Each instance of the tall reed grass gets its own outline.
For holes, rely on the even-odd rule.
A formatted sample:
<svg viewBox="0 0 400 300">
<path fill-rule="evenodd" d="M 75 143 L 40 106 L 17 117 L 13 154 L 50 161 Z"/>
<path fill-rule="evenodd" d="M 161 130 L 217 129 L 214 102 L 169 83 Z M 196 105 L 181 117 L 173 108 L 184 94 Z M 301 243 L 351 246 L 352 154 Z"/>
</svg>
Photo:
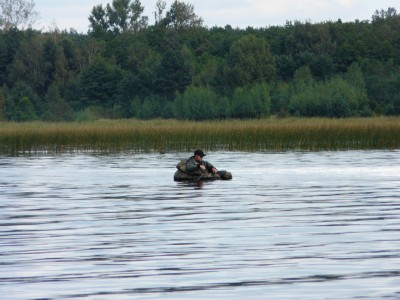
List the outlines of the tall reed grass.
<svg viewBox="0 0 400 300">
<path fill-rule="evenodd" d="M 85 123 L 49 123 L 41 122 L 19 123 L 4 122 L 0 123 L 0 154 L 10 154 L 27 153 L 46 151 L 54 152 L 87 151 L 117 152 L 121 151 L 150 152 L 183 151 L 191 151 L 196 148 L 209 150 L 250 151 L 325 150 L 375 149 L 400 149 L 400 118 L 388 118 L 322 119 L 318 118 L 306 119 L 298 119 L 294 118 L 280 119 L 274 118 L 251 120 L 236 120 L 197 122 L 170 120 L 153 120 L 149 121 L 131 120 L 103 120 Z"/>
</svg>

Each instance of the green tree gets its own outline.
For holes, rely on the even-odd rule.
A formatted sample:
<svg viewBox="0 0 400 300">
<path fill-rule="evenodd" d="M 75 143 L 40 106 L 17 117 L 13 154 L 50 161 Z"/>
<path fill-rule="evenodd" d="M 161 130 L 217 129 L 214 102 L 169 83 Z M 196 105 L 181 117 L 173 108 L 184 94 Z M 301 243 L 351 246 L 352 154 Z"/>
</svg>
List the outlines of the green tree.
<svg viewBox="0 0 400 300">
<path fill-rule="evenodd" d="M 3 121 L 5 117 L 4 115 L 5 103 L 5 98 L 4 93 L 2 88 L 0 88 L 0 121 Z"/>
<path fill-rule="evenodd" d="M 223 119 L 230 118 L 231 116 L 231 106 L 229 98 L 226 96 L 217 96 L 216 102 L 214 103 L 215 109 L 216 118 L 219 119 Z"/>
<path fill-rule="evenodd" d="M 51 85 L 48 90 L 45 97 L 45 101 L 47 105 L 48 109 L 47 110 L 45 119 L 52 121 L 72 121 L 74 113 L 70 105 L 61 96 L 59 89 L 56 85 Z"/>
<path fill-rule="evenodd" d="M 162 96 L 171 101 L 173 101 L 176 91 L 182 93 L 188 85 L 192 84 L 192 78 L 194 69 L 193 64 L 193 59 L 192 54 L 189 48 L 185 46 L 180 46 L 176 34 L 172 33 L 165 38 L 164 50 L 157 76 L 157 77 L 154 83 L 154 92 L 161 96 Z"/>
<path fill-rule="evenodd" d="M 335 117 L 339 118 L 359 115 L 360 111 L 360 105 L 358 95 L 357 88 L 342 78 L 338 76 L 330 80 L 310 85 L 305 88 L 299 89 L 291 96 L 290 103 L 290 109 L 293 115 L 308 117 L 314 117 L 318 116 L 323 117 Z"/>
<path fill-rule="evenodd" d="M 162 21 L 164 17 L 164 13 L 166 8 L 166 2 L 163 0 L 157 0 L 155 8 L 157 10 L 154 12 L 155 20 L 155 24 L 157 25 Z"/>
<path fill-rule="evenodd" d="M 293 93 L 300 93 L 306 90 L 309 90 L 315 82 L 309 66 L 304 66 L 295 71 L 293 80 L 292 85 Z"/>
<path fill-rule="evenodd" d="M 45 49 L 42 36 L 33 36 L 23 40 L 15 54 L 13 62 L 9 67 L 9 75 L 8 79 L 12 82 L 22 81 L 31 87 L 37 94 L 42 95 L 46 92 L 48 84 L 51 82 L 53 74 L 53 67 L 54 61 L 46 60 L 45 53 Z M 50 59 L 50 55 L 46 58 Z"/>
<path fill-rule="evenodd" d="M 85 69 L 97 59 L 105 56 L 106 42 L 92 37 L 88 37 L 82 41 L 82 44 L 77 47 L 76 52 L 77 67 L 79 72 L 83 71 Z"/>
<path fill-rule="evenodd" d="M 312 60 L 310 62 L 310 68 L 312 72 L 317 79 L 324 80 L 329 79 L 335 72 L 335 67 L 333 59 L 330 55 L 322 54 L 320 55 L 314 56 Z"/>
<path fill-rule="evenodd" d="M 271 106 L 270 91 L 269 86 L 265 83 L 258 83 L 251 87 L 249 91 L 250 98 L 253 104 L 254 113 L 254 117 L 262 117 L 269 116 L 271 111 Z"/>
<path fill-rule="evenodd" d="M 16 110 L 18 104 L 22 98 L 27 97 L 29 101 L 34 107 L 34 112 L 37 117 L 41 117 L 46 109 L 45 104 L 42 98 L 37 94 L 33 90 L 33 89 L 24 82 L 18 80 L 11 89 L 3 87 L 3 91 L 5 96 L 5 105 L 4 110 L 5 116 L 7 120 L 15 120 Z"/>
<path fill-rule="evenodd" d="M 54 68 L 54 78 L 53 82 L 57 84 L 60 89 L 63 93 L 65 90 L 76 75 L 75 57 L 70 54 L 66 51 L 65 45 L 70 45 L 63 43 L 57 47 L 55 55 Z"/>
<path fill-rule="evenodd" d="M 277 80 L 280 81 L 285 81 L 287 82 L 293 78 L 293 75 L 296 69 L 296 63 L 292 56 L 283 54 L 278 54 L 280 55 L 275 55 L 276 70 Z"/>
<path fill-rule="evenodd" d="M 286 82 L 282 81 L 278 81 L 273 85 L 272 85 L 270 94 L 271 100 L 271 112 L 272 114 L 276 114 L 281 117 L 283 117 L 289 115 L 289 111 L 290 91 L 290 86 L 291 85 Z"/>
<path fill-rule="evenodd" d="M 8 74 L 7 69 L 8 65 L 12 60 L 12 55 L 9 54 L 9 46 L 8 42 L 6 38 L 6 34 L 1 34 L 0 37 L 0 86 L 1 86 L 6 82 Z"/>
<path fill-rule="evenodd" d="M 179 30 L 185 29 L 186 28 L 201 27 L 203 23 L 203 19 L 197 15 L 194 11 L 194 6 L 190 4 L 186 3 L 182 1 L 175 0 L 172 4 L 170 8 L 162 22 L 164 26 L 173 28 Z"/>
<path fill-rule="evenodd" d="M 376 60 L 364 60 L 362 64 L 362 69 L 364 70 L 366 87 L 371 109 L 378 115 L 383 114 L 385 110 L 390 111 L 393 106 L 393 101 L 396 97 L 396 96 L 400 91 L 398 84 L 398 79 L 400 76 L 400 67 L 395 65 L 393 60 L 383 62 Z"/>
<path fill-rule="evenodd" d="M 369 101 L 368 97 L 366 84 L 365 80 L 364 75 L 362 72 L 361 68 L 358 63 L 353 63 L 348 69 L 345 75 L 344 74 L 344 79 L 353 87 L 356 93 L 357 100 L 358 104 L 358 110 L 361 112 L 368 113 L 369 107 Z"/>
<path fill-rule="evenodd" d="M 92 12 L 89 18 L 90 24 L 90 32 L 97 37 L 105 37 L 107 32 L 120 33 L 129 31 L 135 33 L 148 27 L 148 16 L 142 16 L 144 8 L 141 4 L 140 0 L 134 0 L 132 3 L 131 0 L 113 0 L 111 6 L 109 3 L 104 9 L 102 5 L 93 6 Z"/>
<path fill-rule="evenodd" d="M 113 0 L 112 5 L 107 4 L 107 15 L 110 26 L 113 31 L 117 33 L 129 31 L 137 32 L 147 27 L 148 23 L 148 16 L 142 16 L 144 9 L 139 0 L 135 0 L 132 2 L 129 0 Z"/>
<path fill-rule="evenodd" d="M 189 86 L 182 95 L 177 95 L 173 104 L 174 108 L 175 117 L 179 119 L 202 120 L 213 119 L 217 117 L 217 110 L 216 103 L 217 97 L 215 93 L 209 88 L 203 87 Z"/>
<path fill-rule="evenodd" d="M 254 112 L 252 108 L 251 100 L 245 88 L 241 87 L 239 87 L 234 90 L 233 96 L 231 102 L 231 116 L 234 118 L 249 118 L 252 113 L 254 113 Z"/>
<path fill-rule="evenodd" d="M 130 7 L 131 11 L 130 22 L 130 29 L 135 33 L 142 30 L 146 29 L 148 25 L 148 17 L 146 16 L 142 16 L 143 12 L 144 12 L 144 8 L 139 0 L 134 0 L 131 5 Z"/>
<path fill-rule="evenodd" d="M 271 103 L 268 84 L 262 83 L 258 83 L 251 87 L 244 88 L 240 87 L 235 89 L 232 100 L 231 116 L 235 118 L 257 118 L 267 116 L 270 114 Z"/>
<path fill-rule="evenodd" d="M 222 67 L 224 63 L 223 59 L 213 56 L 206 52 L 198 58 L 196 67 L 196 71 L 194 75 L 193 81 L 196 85 L 211 86 L 215 86 L 219 75 L 219 71 L 221 67 Z"/>
<path fill-rule="evenodd" d="M 90 15 L 89 18 L 90 25 L 89 26 L 89 33 L 93 36 L 97 38 L 104 38 L 106 37 L 110 27 L 111 26 L 108 19 L 107 13 L 105 8 L 103 8 L 102 4 L 93 7 Z"/>
<path fill-rule="evenodd" d="M 29 98 L 26 96 L 20 99 L 17 103 L 15 110 L 14 117 L 13 115 L 13 120 L 21 122 L 24 121 L 32 121 L 37 119 L 37 116 L 33 105 Z"/>
<path fill-rule="evenodd" d="M 309 66 L 304 66 L 295 71 L 294 78 L 291 84 L 291 94 L 289 102 L 289 110 L 292 115 L 299 116 L 317 116 L 322 114 L 322 108 L 320 107 L 320 103 L 313 93 L 315 82 L 310 69 Z"/>
<path fill-rule="evenodd" d="M 5 85 L 2 88 L 3 100 L 4 98 L 3 115 L 4 119 L 8 121 L 12 120 L 14 115 L 16 102 L 14 98 L 12 97 L 10 89 Z"/>
<path fill-rule="evenodd" d="M 118 90 L 118 86 L 123 77 L 123 71 L 116 65 L 102 58 L 98 58 L 80 74 L 80 82 L 79 86 L 81 98 L 80 103 L 81 108 L 85 108 L 89 106 L 94 106 L 106 108 L 111 108 L 116 104 L 115 99 L 115 95 Z"/>
<path fill-rule="evenodd" d="M 255 83 L 270 82 L 275 78 L 275 65 L 274 60 L 270 51 L 268 43 L 264 39 L 255 37 L 254 35 L 246 35 L 233 44 L 230 49 L 229 56 L 229 71 L 233 86 L 248 86 Z"/>
<path fill-rule="evenodd" d="M 142 119 L 154 119 L 158 117 L 159 117 L 158 111 L 158 102 L 153 99 L 149 97 L 150 98 L 146 98 L 141 105 L 140 109 L 138 113 L 138 117 Z"/>
<path fill-rule="evenodd" d="M 171 102 L 165 102 L 163 98 L 155 95 L 151 95 L 144 98 L 143 102 L 136 97 L 132 103 L 133 108 L 136 112 L 135 116 L 143 119 L 168 118 L 173 118 L 173 108 Z"/>
<path fill-rule="evenodd" d="M 316 85 L 314 93 L 320 102 L 321 107 L 323 108 L 320 116 L 333 117 L 340 118 L 354 116 L 358 114 L 359 109 L 357 93 L 356 88 L 350 84 L 340 77 L 336 77 L 324 83 Z"/>
<path fill-rule="evenodd" d="M 389 7 L 386 11 L 382 9 L 380 10 L 376 10 L 374 13 L 372 17 L 372 22 L 373 24 L 382 23 L 386 20 L 393 18 L 397 16 L 397 10 L 393 7 Z"/>
<path fill-rule="evenodd" d="M 291 95 L 289 105 L 289 110 L 292 116 L 303 116 L 307 117 L 324 116 L 325 114 L 323 108 L 321 105 L 320 99 L 316 98 L 314 91 L 314 87 L 310 87 L 310 88 L 297 93 Z"/>
<path fill-rule="evenodd" d="M 42 63 L 44 66 L 44 71 L 46 75 L 46 79 L 44 83 L 44 88 L 46 89 L 51 83 L 54 80 L 55 66 L 57 62 L 57 46 L 54 40 L 50 38 L 47 39 L 46 39 L 42 42 L 43 46 L 42 55 Z"/>
</svg>

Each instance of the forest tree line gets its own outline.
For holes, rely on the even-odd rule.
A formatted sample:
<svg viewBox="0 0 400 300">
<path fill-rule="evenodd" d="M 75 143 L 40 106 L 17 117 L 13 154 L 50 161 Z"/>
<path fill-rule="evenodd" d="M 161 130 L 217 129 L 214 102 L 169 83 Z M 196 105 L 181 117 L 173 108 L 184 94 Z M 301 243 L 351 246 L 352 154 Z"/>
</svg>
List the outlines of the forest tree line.
<svg viewBox="0 0 400 300">
<path fill-rule="evenodd" d="M 149 24 L 149 18 L 143 15 L 144 8 L 138 0 L 114 0 L 108 4 L 95 6 L 89 14 L 90 25 L 87 34 L 81 34 L 72 29 L 61 31 L 55 28 L 46 32 L 29 29 L 20 29 L 16 26 L 0 26 L 0 120 L 15 121 L 39 120 L 56 121 L 90 120 L 96 118 L 170 118 L 195 120 L 266 117 L 270 115 L 315 117 L 341 117 L 383 115 L 400 115 L 400 17 L 394 8 L 376 11 L 369 20 L 346 22 L 339 20 L 313 24 L 309 22 L 289 21 L 283 26 L 239 29 L 228 26 L 207 28 L 190 3 L 175 0 L 169 8 L 160 0 L 156 4 L 153 24 Z"/>
</svg>

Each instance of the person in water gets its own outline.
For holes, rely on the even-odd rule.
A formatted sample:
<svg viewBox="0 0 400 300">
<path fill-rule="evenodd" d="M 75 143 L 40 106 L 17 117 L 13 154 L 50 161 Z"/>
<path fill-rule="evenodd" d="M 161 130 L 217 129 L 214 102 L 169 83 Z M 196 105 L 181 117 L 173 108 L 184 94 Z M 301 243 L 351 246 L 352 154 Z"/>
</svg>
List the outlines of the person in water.
<svg viewBox="0 0 400 300">
<path fill-rule="evenodd" d="M 216 174 L 219 176 L 217 173 L 218 172 L 216 168 L 209 162 L 203 160 L 203 157 L 207 155 L 201 150 L 196 150 L 193 156 L 188 159 L 186 165 L 186 171 L 189 173 L 199 175 L 203 174 L 206 172 L 210 173 L 214 175 Z"/>
<path fill-rule="evenodd" d="M 174 175 L 174 179 L 177 181 L 184 180 L 209 180 L 226 179 L 224 180 L 232 179 L 232 173 L 225 171 L 218 171 L 214 165 L 207 161 L 203 160 L 203 157 L 207 155 L 201 150 L 197 149 L 199 150 L 194 151 L 194 155 L 187 159 L 180 162 L 177 166 L 177 170 Z"/>
</svg>

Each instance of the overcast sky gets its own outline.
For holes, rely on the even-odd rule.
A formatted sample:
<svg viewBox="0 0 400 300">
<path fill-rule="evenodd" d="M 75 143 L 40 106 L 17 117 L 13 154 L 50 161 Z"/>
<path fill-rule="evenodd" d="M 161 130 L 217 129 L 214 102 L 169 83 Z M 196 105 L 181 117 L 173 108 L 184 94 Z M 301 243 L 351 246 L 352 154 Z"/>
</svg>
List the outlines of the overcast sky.
<svg viewBox="0 0 400 300">
<path fill-rule="evenodd" d="M 310 21 L 314 23 L 326 21 L 336 21 L 340 18 L 344 22 L 358 20 L 370 20 L 376 10 L 387 9 L 394 6 L 400 15 L 400 7 L 399 0 L 193 0 L 184 2 L 194 5 L 195 13 L 202 18 L 207 27 L 231 25 L 233 27 L 245 28 L 249 26 L 256 27 L 267 27 L 273 25 L 283 26 L 287 21 Z M 82 33 L 87 33 L 89 23 L 88 18 L 94 5 L 112 3 L 112 0 L 70 0 L 66 1 L 46 0 L 33 0 L 36 4 L 35 8 L 40 14 L 40 18 L 36 27 L 46 31 L 56 25 L 60 30 L 72 28 Z M 149 23 L 154 24 L 155 0 L 140 0 L 145 9 L 144 15 L 149 17 Z M 167 11 L 173 0 L 167 0 Z"/>
</svg>

